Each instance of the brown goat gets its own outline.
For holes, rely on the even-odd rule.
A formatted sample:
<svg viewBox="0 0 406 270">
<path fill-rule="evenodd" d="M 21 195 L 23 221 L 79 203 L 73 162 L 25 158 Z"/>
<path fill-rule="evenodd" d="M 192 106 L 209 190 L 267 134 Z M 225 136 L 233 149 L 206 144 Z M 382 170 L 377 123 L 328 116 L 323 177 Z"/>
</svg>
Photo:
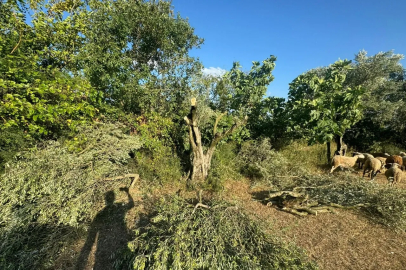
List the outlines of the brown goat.
<svg viewBox="0 0 406 270">
<path fill-rule="evenodd" d="M 399 164 L 403 171 L 404 164 L 403 163 L 403 159 L 402 157 L 397 155 L 393 155 L 393 156 L 388 157 L 385 162 L 386 162 L 386 164 L 392 163 L 396 163 Z"/>
</svg>

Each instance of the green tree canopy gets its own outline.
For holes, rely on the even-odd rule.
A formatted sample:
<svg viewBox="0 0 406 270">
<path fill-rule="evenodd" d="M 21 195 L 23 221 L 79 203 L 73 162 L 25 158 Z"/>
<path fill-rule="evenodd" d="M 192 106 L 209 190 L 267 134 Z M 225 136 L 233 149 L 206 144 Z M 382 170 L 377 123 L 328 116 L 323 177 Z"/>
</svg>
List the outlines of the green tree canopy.
<svg viewBox="0 0 406 270">
<path fill-rule="evenodd" d="M 290 85 L 288 104 L 289 117 L 291 129 L 308 139 L 309 143 L 324 143 L 332 141 L 335 136 L 342 137 L 347 129 L 348 129 L 361 119 L 362 115 L 361 99 L 364 91 L 362 87 L 358 86 L 351 87 L 345 86 L 346 77 L 351 68 L 351 61 L 345 60 L 339 60 L 328 67 L 309 71 L 297 77 Z"/>
<path fill-rule="evenodd" d="M 88 18 L 88 25 L 84 31 L 86 44 L 81 52 L 85 73 L 89 78 L 93 86 L 103 91 L 116 104 L 122 105 L 123 109 L 135 112 L 158 111 L 162 112 L 175 111 L 190 91 L 189 84 L 191 75 L 201 70 L 200 63 L 188 55 L 189 50 L 200 46 L 203 40 L 194 34 L 194 30 L 186 19 L 181 18 L 179 14 L 175 15 L 170 1 L 155 1 L 119 0 L 117 1 L 90 1 L 89 6 L 92 11 Z"/>
<path fill-rule="evenodd" d="M 69 62 L 60 59 L 61 55 L 76 55 L 72 52 L 65 51 L 65 47 L 58 47 L 53 41 L 55 36 L 49 33 L 43 22 L 39 20 L 44 13 L 40 11 L 34 15 L 33 25 L 28 25 L 25 21 L 25 2 L 6 1 L 2 3 L 1 8 L 2 14 L 0 38 L 0 115 L 2 123 L 1 129 L 6 129 L 12 127 L 18 128 L 29 135 L 41 136 L 56 133 L 62 129 L 73 128 L 79 123 L 90 120 L 97 114 L 97 106 L 101 101 L 102 95 L 94 89 L 83 76 L 73 76 L 60 64 Z M 52 33 L 58 34 L 69 28 L 55 24 Z M 31 2 L 31 7 L 35 7 L 38 2 Z M 69 44 L 71 39 L 67 38 L 65 44 Z"/>
<path fill-rule="evenodd" d="M 391 51 L 378 53 L 372 56 L 367 56 L 367 51 L 361 51 L 356 55 L 352 70 L 348 74 L 345 84 L 351 87 L 355 85 L 361 85 L 365 88 L 365 92 L 362 98 L 363 112 L 364 116 L 363 119 L 350 129 L 346 136 L 346 140 L 361 149 L 367 150 L 375 143 L 386 141 L 405 145 L 406 125 L 404 120 L 406 113 L 406 92 L 405 83 L 406 81 L 405 70 L 399 61 L 405 57 L 400 54 L 395 54 Z"/>
</svg>

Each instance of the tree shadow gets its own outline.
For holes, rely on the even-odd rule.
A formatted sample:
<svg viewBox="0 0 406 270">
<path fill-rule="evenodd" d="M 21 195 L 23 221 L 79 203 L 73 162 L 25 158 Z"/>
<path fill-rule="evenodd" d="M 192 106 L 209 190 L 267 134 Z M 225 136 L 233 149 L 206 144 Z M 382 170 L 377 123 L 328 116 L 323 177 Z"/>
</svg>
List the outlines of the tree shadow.
<svg viewBox="0 0 406 270">
<path fill-rule="evenodd" d="M 128 198 L 128 203 L 124 204 L 120 203 L 114 203 L 115 199 L 114 191 L 109 191 L 105 193 L 105 202 L 106 206 L 96 215 L 89 228 L 87 239 L 80 253 L 75 269 L 79 270 L 86 269 L 86 266 L 92 261 L 89 258 L 93 246 L 96 242 L 96 248 L 93 267 L 94 270 L 114 269 L 115 258 L 118 253 L 126 252 L 127 244 L 131 239 L 125 221 L 125 215 L 130 209 L 134 207 L 134 203 L 133 199 L 129 193 L 128 188 L 122 188 L 119 190 L 126 191 Z"/>
</svg>

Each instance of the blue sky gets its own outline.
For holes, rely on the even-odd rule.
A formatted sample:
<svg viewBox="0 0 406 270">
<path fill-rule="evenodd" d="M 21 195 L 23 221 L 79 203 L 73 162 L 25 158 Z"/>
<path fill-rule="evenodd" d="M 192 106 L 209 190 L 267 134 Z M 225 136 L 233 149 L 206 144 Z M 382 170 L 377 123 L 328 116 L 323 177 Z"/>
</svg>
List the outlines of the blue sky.
<svg viewBox="0 0 406 270">
<path fill-rule="evenodd" d="M 206 40 L 200 49 L 192 51 L 192 55 L 200 58 L 206 68 L 219 68 L 227 70 L 231 69 L 233 61 L 239 61 L 245 70 L 249 70 L 253 61 L 262 61 L 272 54 L 277 57 L 276 67 L 274 71 L 275 80 L 269 86 L 267 95 L 283 97 L 287 97 L 289 83 L 300 74 L 310 69 L 331 64 L 339 59 L 353 59 L 355 54 L 362 49 L 366 50 L 370 56 L 382 51 L 394 50 L 395 53 L 406 54 L 406 1 L 402 0 L 379 1 L 375 0 L 272 0 L 252 0 L 248 1 L 236 0 L 173 0 L 172 4 L 177 12 L 183 17 L 187 17 L 196 34 Z M 405 66 L 406 60 L 401 62 Z"/>
</svg>

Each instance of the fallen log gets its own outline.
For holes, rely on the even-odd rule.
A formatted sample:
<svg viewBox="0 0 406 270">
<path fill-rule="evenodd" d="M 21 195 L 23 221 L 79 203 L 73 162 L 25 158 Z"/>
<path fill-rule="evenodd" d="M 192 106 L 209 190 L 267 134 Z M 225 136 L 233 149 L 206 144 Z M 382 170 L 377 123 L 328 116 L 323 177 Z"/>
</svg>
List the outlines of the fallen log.
<svg viewBox="0 0 406 270">
<path fill-rule="evenodd" d="M 369 204 L 359 204 L 351 206 L 344 206 L 337 204 L 333 203 L 327 204 L 323 204 L 317 201 L 309 199 L 309 195 L 304 193 L 298 192 L 296 188 L 292 191 L 284 191 L 270 192 L 267 198 L 263 200 L 268 206 L 276 206 L 279 210 L 283 211 L 300 216 L 306 216 L 309 214 L 317 215 L 319 213 L 329 212 L 330 213 L 334 213 L 334 208 L 349 209 L 353 209 L 361 207 L 367 207 Z"/>
</svg>

